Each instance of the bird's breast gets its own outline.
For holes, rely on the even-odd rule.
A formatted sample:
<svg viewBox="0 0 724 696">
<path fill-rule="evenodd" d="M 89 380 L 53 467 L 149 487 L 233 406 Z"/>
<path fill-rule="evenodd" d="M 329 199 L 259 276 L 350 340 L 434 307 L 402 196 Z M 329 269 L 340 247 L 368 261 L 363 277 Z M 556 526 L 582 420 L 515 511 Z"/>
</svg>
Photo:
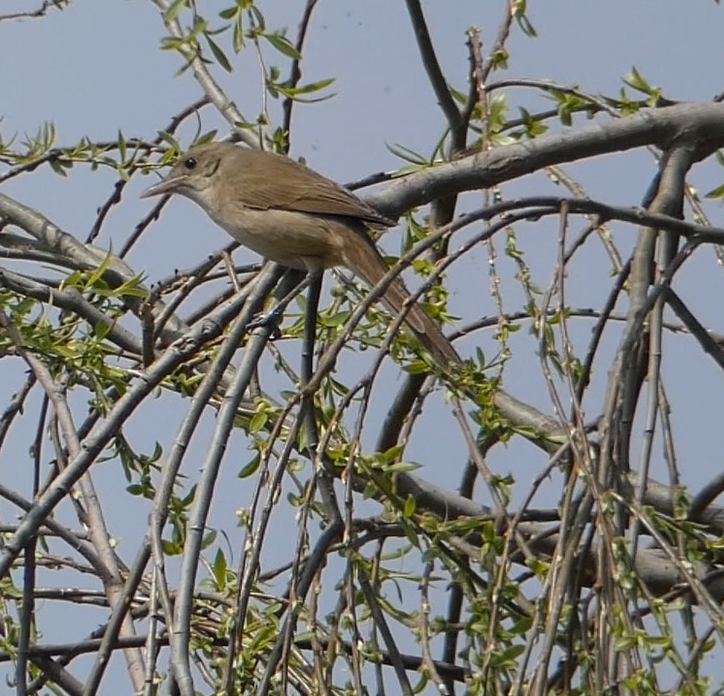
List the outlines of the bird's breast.
<svg viewBox="0 0 724 696">
<path fill-rule="evenodd" d="M 231 210 L 223 209 L 212 216 L 215 222 L 241 244 L 264 257 L 288 267 L 313 272 L 340 265 L 343 257 L 341 246 L 344 238 L 338 227 L 343 223 L 306 213 L 282 210 L 259 210 L 236 204 Z"/>
</svg>

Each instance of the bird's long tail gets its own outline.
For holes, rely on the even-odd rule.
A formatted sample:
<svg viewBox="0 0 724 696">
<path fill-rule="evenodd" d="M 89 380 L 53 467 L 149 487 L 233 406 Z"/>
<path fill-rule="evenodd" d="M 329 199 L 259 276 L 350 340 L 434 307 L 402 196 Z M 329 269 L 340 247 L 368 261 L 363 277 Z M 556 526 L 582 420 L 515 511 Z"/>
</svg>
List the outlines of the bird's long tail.
<svg viewBox="0 0 724 696">
<path fill-rule="evenodd" d="M 434 320 L 428 316 L 419 304 L 411 303 L 404 319 L 416 335 L 423 346 L 442 367 L 461 362 L 460 357 Z M 364 239 L 359 236 L 355 243 L 345 245 L 345 265 L 357 275 L 361 277 L 371 286 L 377 286 L 389 269 L 376 247 L 368 241 L 367 232 L 363 229 Z M 388 286 L 381 298 L 395 314 L 401 312 L 403 305 L 410 295 L 399 275 Z"/>
</svg>

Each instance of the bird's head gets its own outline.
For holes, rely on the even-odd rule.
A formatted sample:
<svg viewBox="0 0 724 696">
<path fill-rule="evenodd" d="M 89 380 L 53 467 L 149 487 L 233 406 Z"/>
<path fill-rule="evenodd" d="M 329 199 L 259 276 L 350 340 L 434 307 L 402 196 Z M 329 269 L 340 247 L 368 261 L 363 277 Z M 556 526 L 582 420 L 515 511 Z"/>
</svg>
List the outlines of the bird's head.
<svg viewBox="0 0 724 696">
<path fill-rule="evenodd" d="M 234 145 L 227 142 L 200 145 L 192 148 L 187 152 L 181 155 L 166 178 L 145 190 L 140 197 L 145 198 L 160 195 L 180 194 L 193 200 L 203 206 L 213 196 L 213 192 L 218 189 L 217 183 L 221 176 L 220 170 L 224 156 L 232 149 L 239 149 Z"/>
</svg>

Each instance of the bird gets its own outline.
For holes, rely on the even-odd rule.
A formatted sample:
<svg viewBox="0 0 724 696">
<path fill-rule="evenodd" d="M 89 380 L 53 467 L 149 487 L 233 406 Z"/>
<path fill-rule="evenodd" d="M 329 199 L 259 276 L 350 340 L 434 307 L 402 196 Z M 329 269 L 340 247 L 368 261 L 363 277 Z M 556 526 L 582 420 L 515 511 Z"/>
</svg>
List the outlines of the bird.
<svg viewBox="0 0 724 696">
<path fill-rule="evenodd" d="M 180 156 L 167 177 L 141 193 L 142 198 L 167 194 L 178 194 L 191 200 L 201 207 L 213 221 L 239 243 L 266 258 L 292 269 L 315 273 L 334 267 L 345 267 L 372 287 L 380 282 L 389 269 L 384 259 L 369 234 L 367 229 L 386 229 L 396 224 L 364 202 L 347 189 L 295 160 L 273 152 L 243 148 L 227 141 L 220 141 L 195 146 Z M 416 303 L 411 303 L 405 317 L 406 322 L 423 346 L 442 368 L 461 361 L 459 356 L 436 322 Z M 380 299 L 395 313 L 400 312 L 410 295 L 399 275 L 388 286 Z"/>
</svg>

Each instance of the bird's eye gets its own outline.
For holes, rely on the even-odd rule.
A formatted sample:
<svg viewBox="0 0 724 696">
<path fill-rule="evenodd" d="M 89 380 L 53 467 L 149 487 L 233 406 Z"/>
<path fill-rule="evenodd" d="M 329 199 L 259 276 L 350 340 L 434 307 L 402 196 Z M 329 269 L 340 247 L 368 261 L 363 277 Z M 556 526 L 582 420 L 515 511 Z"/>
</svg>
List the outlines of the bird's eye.
<svg viewBox="0 0 724 696">
<path fill-rule="evenodd" d="M 197 160 L 193 157 L 189 157 L 184 160 L 184 167 L 189 170 L 194 170 L 197 164 Z"/>
</svg>

